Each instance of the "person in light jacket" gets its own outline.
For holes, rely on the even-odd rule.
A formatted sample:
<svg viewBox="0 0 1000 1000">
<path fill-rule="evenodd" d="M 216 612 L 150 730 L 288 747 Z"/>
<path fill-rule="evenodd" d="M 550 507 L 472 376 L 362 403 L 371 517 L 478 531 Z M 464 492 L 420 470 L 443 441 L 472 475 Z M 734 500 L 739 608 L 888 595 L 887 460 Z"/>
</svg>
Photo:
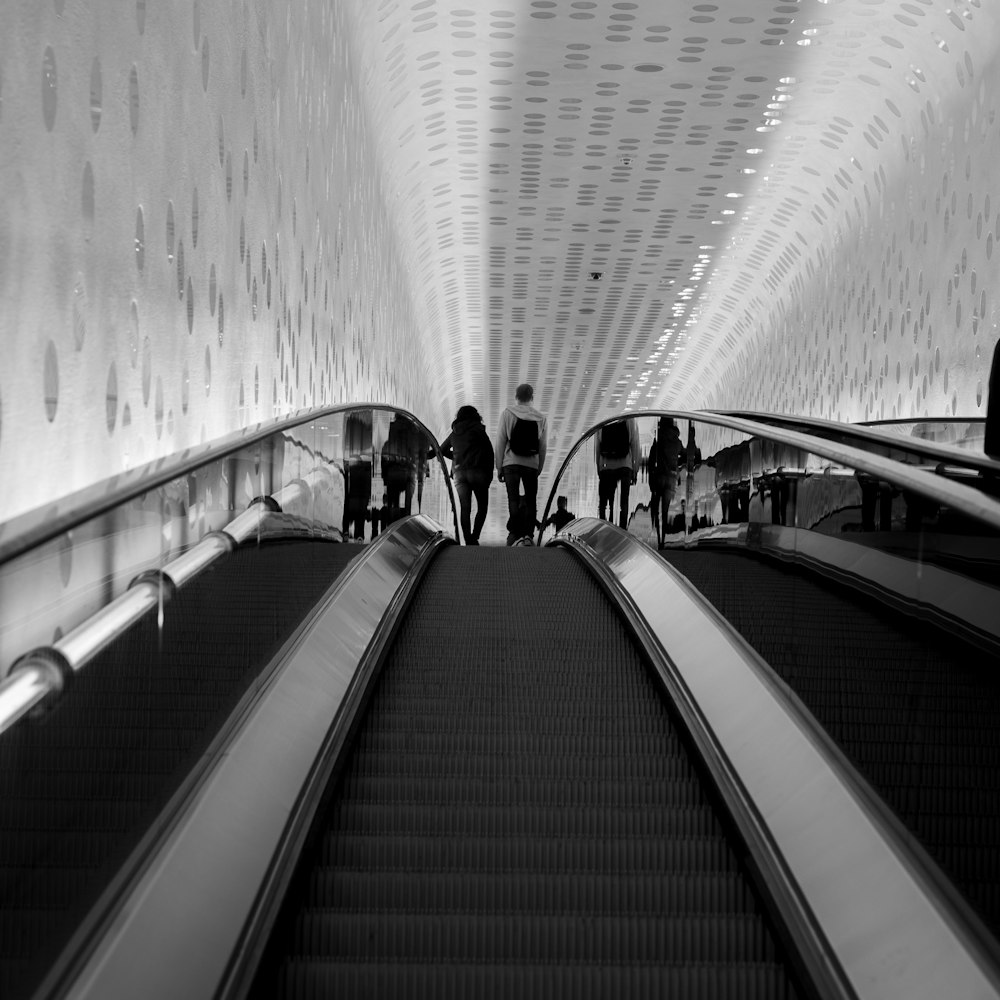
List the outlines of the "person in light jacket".
<svg viewBox="0 0 1000 1000">
<path fill-rule="evenodd" d="M 544 466 L 547 443 L 547 418 L 532 406 L 533 390 L 531 384 L 523 383 L 515 391 L 515 404 L 506 408 L 501 415 L 494 446 L 495 459 L 499 482 L 504 482 L 507 492 L 509 518 L 516 518 L 522 497 L 530 512 L 530 518 L 533 524 L 537 515 L 537 498 L 538 478 Z M 507 544 L 511 545 L 517 539 L 509 530 Z"/>
</svg>

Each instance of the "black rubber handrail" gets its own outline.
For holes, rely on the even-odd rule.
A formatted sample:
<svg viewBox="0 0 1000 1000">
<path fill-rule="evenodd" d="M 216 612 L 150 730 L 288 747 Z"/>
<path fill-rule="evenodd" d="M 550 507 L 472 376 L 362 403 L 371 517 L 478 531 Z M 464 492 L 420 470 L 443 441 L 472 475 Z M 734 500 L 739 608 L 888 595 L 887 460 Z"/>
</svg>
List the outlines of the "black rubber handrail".
<svg viewBox="0 0 1000 1000">
<path fill-rule="evenodd" d="M 913 464 L 950 466 L 972 469 L 984 475 L 1000 476 L 1000 462 L 982 453 L 920 438 L 906 437 L 879 429 L 887 422 L 860 424 L 847 424 L 820 418 L 737 410 L 712 410 L 719 415 L 755 420 L 760 423 L 802 432 L 880 454 L 886 451 L 909 456 Z M 895 421 L 902 424 L 926 422 L 947 422 L 928 419 Z M 954 418 L 947 421 L 953 423 L 986 423 L 981 420 L 962 420 Z"/>
<path fill-rule="evenodd" d="M 860 437 L 849 445 L 807 432 L 775 426 L 756 420 L 710 411 L 638 410 L 616 414 L 595 424 L 574 443 L 557 471 L 541 521 L 545 522 L 558 491 L 561 478 L 581 447 L 599 429 L 620 419 L 669 417 L 676 421 L 689 420 L 737 431 L 749 438 L 769 440 L 822 457 L 844 467 L 854 469 L 948 507 L 994 530 L 1000 530 L 1000 502 L 972 487 L 951 481 L 928 470 L 880 455 L 885 439 L 880 435 L 878 447 L 863 448 Z M 963 466 L 963 452 L 958 449 L 947 449 L 949 464 Z M 981 461 L 1000 470 L 1000 464 L 984 457 Z"/>
</svg>

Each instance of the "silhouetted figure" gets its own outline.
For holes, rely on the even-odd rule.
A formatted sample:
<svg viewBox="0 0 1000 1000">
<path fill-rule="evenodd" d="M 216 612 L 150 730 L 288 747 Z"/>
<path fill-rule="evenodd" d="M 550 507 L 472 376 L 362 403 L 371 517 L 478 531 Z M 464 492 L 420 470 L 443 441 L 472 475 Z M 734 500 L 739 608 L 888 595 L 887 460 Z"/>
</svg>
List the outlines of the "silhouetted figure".
<svg viewBox="0 0 1000 1000">
<path fill-rule="evenodd" d="M 467 545 L 479 545 L 479 539 L 487 515 L 489 494 L 495 460 L 493 448 L 477 408 L 466 405 L 459 408 L 450 433 L 441 444 L 441 456 L 453 460 L 453 473 L 460 506 L 460 521 L 463 537 Z M 475 522 L 471 524 L 471 507 L 473 495 L 476 500 L 476 513 Z"/>
<path fill-rule="evenodd" d="M 372 507 L 369 518 L 372 526 L 371 536 L 373 540 L 377 537 L 380 531 L 386 529 L 390 523 L 388 519 L 389 515 L 388 498 L 386 494 L 383 494 L 382 503 L 381 507 Z"/>
<path fill-rule="evenodd" d="M 557 499 L 557 510 L 546 519 L 542 526 L 544 528 L 552 525 L 558 533 L 566 524 L 575 519 L 575 514 L 568 511 L 568 498 L 560 495 Z"/>
<path fill-rule="evenodd" d="M 680 500 L 680 512 L 673 518 L 671 526 L 672 533 L 679 534 L 687 534 L 687 525 L 685 507 L 685 500 Z"/>
<path fill-rule="evenodd" d="M 365 529 L 372 492 L 372 414 L 370 410 L 350 412 L 344 420 L 344 457 L 345 503 L 342 529 L 345 538 L 351 537 L 362 542 L 365 537 Z"/>
<path fill-rule="evenodd" d="M 1000 459 L 1000 339 L 995 346 L 989 378 L 985 429 L 984 448 L 986 454 L 993 458 Z"/>
<path fill-rule="evenodd" d="M 532 545 L 534 530 L 541 525 L 536 520 L 534 512 L 529 505 L 527 500 L 522 497 L 519 501 L 518 507 L 508 520 L 506 527 L 508 532 L 507 545 Z"/>
<path fill-rule="evenodd" d="M 647 461 L 650 490 L 650 514 L 658 546 L 662 546 L 664 534 L 669 530 L 668 513 L 678 482 L 678 467 L 679 459 L 684 450 L 678 429 L 673 419 L 661 416 L 658 420 L 657 430 Z"/>
<path fill-rule="evenodd" d="M 533 398 L 533 387 L 523 382 L 515 391 L 516 404 L 506 408 L 501 415 L 494 448 L 498 479 L 506 485 L 509 517 L 514 518 L 523 498 L 530 509 L 532 524 L 536 518 L 538 478 L 544 466 L 547 443 L 547 424 L 545 416 L 531 405 Z M 508 533 L 507 545 L 512 544 L 517 538 Z"/>
<path fill-rule="evenodd" d="M 638 430 L 633 418 L 624 418 L 605 425 L 595 433 L 595 458 L 598 472 L 599 488 L 599 517 L 606 521 L 610 507 L 610 519 L 614 522 L 615 492 L 619 491 L 619 527 L 626 530 L 628 525 L 630 487 L 636 483 L 641 457 L 641 451 Z"/>
<path fill-rule="evenodd" d="M 422 436 L 416 425 L 406 417 L 396 413 L 390 422 L 386 441 L 381 450 L 381 472 L 388 498 L 390 523 L 411 513 L 413 495 L 417 484 L 418 463 L 422 460 Z"/>
</svg>

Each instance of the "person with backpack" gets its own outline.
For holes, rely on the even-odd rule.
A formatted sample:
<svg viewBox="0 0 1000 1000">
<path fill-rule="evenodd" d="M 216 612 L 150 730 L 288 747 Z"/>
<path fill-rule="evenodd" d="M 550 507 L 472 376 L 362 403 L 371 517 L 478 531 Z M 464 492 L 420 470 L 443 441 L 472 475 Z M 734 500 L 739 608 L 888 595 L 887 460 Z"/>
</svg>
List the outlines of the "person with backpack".
<svg viewBox="0 0 1000 1000">
<path fill-rule="evenodd" d="M 464 404 L 458 410 L 450 432 L 441 445 L 441 456 L 453 460 L 453 474 L 460 507 L 460 525 L 466 545 L 479 545 L 479 539 L 488 511 L 489 488 L 492 481 L 494 462 L 493 447 L 477 408 Z M 471 521 L 471 508 L 473 495 L 476 501 L 476 513 L 474 525 Z"/>
<path fill-rule="evenodd" d="M 620 484 L 620 503 L 619 526 L 626 530 L 628 523 L 628 507 L 630 487 L 637 482 L 637 474 L 641 459 L 639 433 L 633 418 L 621 418 L 599 428 L 595 435 L 595 457 L 597 465 L 599 485 L 599 517 L 606 521 L 609 507 L 612 522 L 614 518 L 614 504 L 615 494 Z"/>
<path fill-rule="evenodd" d="M 680 438 L 680 432 L 672 418 L 660 417 L 657 424 L 657 431 L 648 456 L 647 467 L 650 489 L 650 510 L 652 523 L 659 548 L 663 547 L 664 535 L 670 531 L 668 512 L 678 484 L 678 469 L 685 450 Z"/>
<path fill-rule="evenodd" d="M 498 480 L 505 484 L 508 501 L 509 518 L 516 519 L 522 496 L 530 513 L 530 520 L 534 524 L 537 514 L 537 493 L 538 479 L 544 465 L 547 441 L 547 425 L 545 416 L 532 406 L 533 390 L 531 384 L 523 383 L 515 391 L 515 404 L 506 408 L 501 415 L 494 448 Z M 507 544 L 512 545 L 517 539 L 516 534 L 508 530 Z"/>
</svg>

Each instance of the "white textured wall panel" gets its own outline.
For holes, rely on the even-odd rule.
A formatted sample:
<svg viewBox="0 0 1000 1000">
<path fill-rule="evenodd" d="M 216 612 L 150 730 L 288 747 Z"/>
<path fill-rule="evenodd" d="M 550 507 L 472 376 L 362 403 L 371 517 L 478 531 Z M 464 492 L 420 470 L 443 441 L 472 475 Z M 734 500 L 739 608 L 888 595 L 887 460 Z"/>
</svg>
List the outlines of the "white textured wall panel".
<svg viewBox="0 0 1000 1000">
<path fill-rule="evenodd" d="M 1000 143 L 1000 17 L 996 5 L 970 0 L 954 3 L 835 0 L 799 64 L 791 98 L 759 158 L 757 183 L 720 251 L 719 262 L 699 301 L 700 311 L 660 400 L 670 405 L 743 407 L 808 414 L 849 421 L 929 415 L 984 416 L 986 382 L 1000 323 L 997 280 L 1000 269 L 1000 189 L 997 184 Z"/>
<path fill-rule="evenodd" d="M 344 399 L 380 399 L 421 410 L 429 382 L 375 159 L 343 11 L 338 3 L 271 4 L 218 0 L 1 0 L 0 19 L 0 340 L 4 351 L 0 373 L 0 519 L 142 462 L 282 412 Z"/>
</svg>

